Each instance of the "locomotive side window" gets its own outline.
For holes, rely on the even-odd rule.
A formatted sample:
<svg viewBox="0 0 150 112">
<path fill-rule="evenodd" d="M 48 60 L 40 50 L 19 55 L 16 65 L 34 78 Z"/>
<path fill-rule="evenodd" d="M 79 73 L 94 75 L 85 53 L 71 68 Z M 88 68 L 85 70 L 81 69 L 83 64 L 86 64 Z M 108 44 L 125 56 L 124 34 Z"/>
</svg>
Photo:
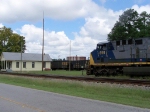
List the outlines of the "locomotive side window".
<svg viewBox="0 0 150 112">
<path fill-rule="evenodd" d="M 120 45 L 120 41 L 116 41 L 116 46 L 119 46 Z"/>
<path fill-rule="evenodd" d="M 122 45 L 126 45 L 126 40 L 122 40 Z"/>
<path fill-rule="evenodd" d="M 133 44 L 132 39 L 129 39 L 128 42 L 128 44 Z"/>
<path fill-rule="evenodd" d="M 97 44 L 97 49 L 99 49 L 99 46 Z"/>
<path fill-rule="evenodd" d="M 142 44 L 142 39 L 138 40 L 135 40 L 135 44 L 138 45 Z"/>
</svg>

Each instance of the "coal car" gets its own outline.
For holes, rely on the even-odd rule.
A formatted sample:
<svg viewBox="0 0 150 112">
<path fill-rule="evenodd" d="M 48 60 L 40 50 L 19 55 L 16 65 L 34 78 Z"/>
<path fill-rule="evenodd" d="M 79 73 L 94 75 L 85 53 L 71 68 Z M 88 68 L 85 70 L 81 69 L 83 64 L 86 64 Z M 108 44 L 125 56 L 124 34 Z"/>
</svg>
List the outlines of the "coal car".
<svg viewBox="0 0 150 112">
<path fill-rule="evenodd" d="M 88 62 L 88 60 L 73 60 L 75 61 L 71 60 L 73 61 L 65 60 L 56 60 L 51 62 L 51 66 L 52 70 L 81 70 L 86 69 L 86 65 Z"/>
</svg>

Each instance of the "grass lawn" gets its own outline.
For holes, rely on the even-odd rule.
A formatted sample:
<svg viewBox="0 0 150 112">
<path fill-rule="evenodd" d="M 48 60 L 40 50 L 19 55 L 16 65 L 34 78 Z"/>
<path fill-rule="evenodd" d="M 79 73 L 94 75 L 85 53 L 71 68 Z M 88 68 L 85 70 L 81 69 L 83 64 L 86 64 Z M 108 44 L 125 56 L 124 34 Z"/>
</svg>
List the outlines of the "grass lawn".
<svg viewBox="0 0 150 112">
<path fill-rule="evenodd" d="M 98 100 L 111 102 L 128 105 L 140 107 L 145 108 L 150 108 L 150 89 L 133 88 L 118 86 L 110 84 L 104 84 L 98 83 L 73 81 L 63 80 L 48 79 L 34 78 L 27 78 L 23 77 L 13 76 L 0 75 L 0 83 L 4 83 L 22 86 L 25 87 L 33 88 L 42 90 L 47 91 L 70 95 L 87 98 L 94 99 Z"/>
<path fill-rule="evenodd" d="M 49 74 L 54 75 L 63 75 L 78 76 L 88 76 L 86 74 L 86 70 L 81 71 L 83 70 L 80 71 L 73 71 L 59 70 L 55 70 L 51 71 L 37 71 L 23 72 L 24 73 L 40 74 L 44 74 L 49 75 Z M 132 78 L 130 76 L 122 75 L 118 75 L 116 76 L 108 76 L 111 78 L 117 78 L 126 79 L 130 79 Z M 144 79 L 142 78 L 149 80 L 150 80 L 150 75 L 149 77 L 147 76 L 145 77 L 132 77 L 134 79 Z M 96 77 L 94 75 L 90 75 L 87 77 Z M 108 77 L 106 76 L 99 76 L 102 77 Z"/>
<path fill-rule="evenodd" d="M 65 75 L 78 76 L 86 76 L 86 71 L 85 70 L 81 71 L 83 70 L 79 71 L 73 71 L 59 70 L 55 70 L 51 71 L 36 71 L 24 72 L 22 73 L 27 73 L 40 74 L 45 74 L 49 75 L 47 74 L 56 75 Z"/>
</svg>

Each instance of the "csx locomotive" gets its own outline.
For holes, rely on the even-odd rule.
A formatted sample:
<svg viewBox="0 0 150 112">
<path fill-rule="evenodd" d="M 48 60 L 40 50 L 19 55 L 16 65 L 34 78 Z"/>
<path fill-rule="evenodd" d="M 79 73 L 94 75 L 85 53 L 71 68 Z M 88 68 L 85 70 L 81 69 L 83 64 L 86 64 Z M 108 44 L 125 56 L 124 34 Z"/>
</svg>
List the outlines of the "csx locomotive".
<svg viewBox="0 0 150 112">
<path fill-rule="evenodd" d="M 148 37 L 144 38 L 133 39 L 123 40 L 109 41 L 103 42 L 99 42 L 96 47 L 96 49 L 91 52 L 90 55 L 90 59 L 89 64 L 87 68 L 87 75 L 88 75 L 92 74 L 96 76 L 100 75 L 119 74 L 140 75 L 150 75 L 150 37 Z"/>
</svg>

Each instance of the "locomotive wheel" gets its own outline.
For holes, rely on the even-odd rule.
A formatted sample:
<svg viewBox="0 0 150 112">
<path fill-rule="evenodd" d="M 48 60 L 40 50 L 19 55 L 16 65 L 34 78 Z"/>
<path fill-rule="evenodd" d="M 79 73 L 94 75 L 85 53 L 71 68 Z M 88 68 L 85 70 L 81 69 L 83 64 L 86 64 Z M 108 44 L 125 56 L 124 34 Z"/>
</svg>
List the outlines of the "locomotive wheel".
<svg viewBox="0 0 150 112">
<path fill-rule="evenodd" d="M 105 75 L 103 76 L 107 75 L 107 71 L 104 69 L 100 71 L 100 75 Z"/>
<path fill-rule="evenodd" d="M 97 78 L 99 75 L 99 74 L 100 73 L 96 72 L 94 73 Z"/>
<path fill-rule="evenodd" d="M 99 70 L 96 70 L 95 69 L 94 74 L 97 78 L 97 76 L 105 75 L 103 76 L 109 76 L 110 74 L 110 70 L 108 69 L 103 69 Z"/>
<path fill-rule="evenodd" d="M 102 75 L 107 75 L 107 71 L 105 70 L 103 70 L 102 73 Z"/>
<path fill-rule="evenodd" d="M 97 77 L 100 75 L 98 71 L 95 69 L 94 71 L 94 75 Z"/>
</svg>

